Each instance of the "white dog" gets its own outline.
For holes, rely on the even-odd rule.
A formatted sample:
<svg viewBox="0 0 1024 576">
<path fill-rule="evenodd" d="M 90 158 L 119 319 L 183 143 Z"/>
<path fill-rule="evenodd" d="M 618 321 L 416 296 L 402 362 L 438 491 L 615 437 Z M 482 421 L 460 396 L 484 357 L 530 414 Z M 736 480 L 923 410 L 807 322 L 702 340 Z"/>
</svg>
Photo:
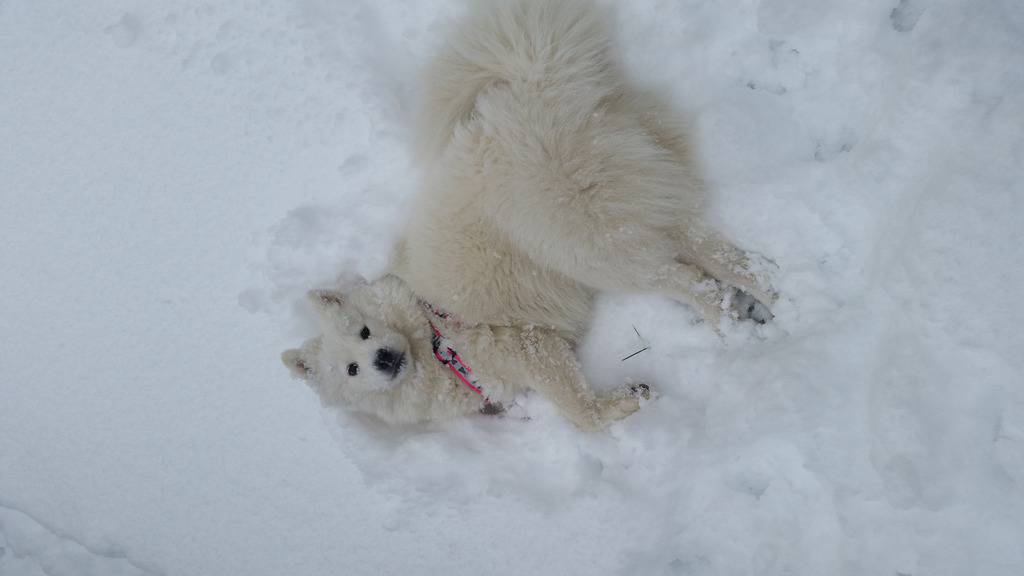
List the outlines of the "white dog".
<svg viewBox="0 0 1024 576">
<path fill-rule="evenodd" d="M 348 406 L 394 422 L 434 420 L 501 406 L 527 387 L 550 398 L 571 421 L 585 429 L 599 428 L 636 410 L 647 388 L 626 387 L 610 396 L 597 397 L 586 385 L 572 348 L 590 323 L 594 294 L 603 291 L 657 293 L 691 305 L 715 328 L 725 313 L 764 322 L 776 295 L 764 278 L 769 263 L 736 247 L 699 220 L 705 198 L 679 127 L 658 100 L 631 87 L 615 62 L 606 16 L 586 0 L 512 0 L 481 3 L 461 21 L 425 76 L 425 93 L 416 149 L 425 171 L 423 190 L 411 208 L 406 233 L 396 250 L 391 274 L 372 284 L 360 283 L 348 292 L 318 291 L 310 293 L 322 320 L 323 335 L 283 354 L 284 362 L 313 385 L 326 405 Z"/>
</svg>

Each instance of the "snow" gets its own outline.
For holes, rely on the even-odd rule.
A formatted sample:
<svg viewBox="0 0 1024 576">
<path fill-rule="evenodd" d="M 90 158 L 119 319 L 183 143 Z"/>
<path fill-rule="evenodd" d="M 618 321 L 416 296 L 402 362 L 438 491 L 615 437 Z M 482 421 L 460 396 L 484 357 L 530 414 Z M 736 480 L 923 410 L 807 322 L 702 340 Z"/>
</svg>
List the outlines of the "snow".
<svg viewBox="0 0 1024 576">
<path fill-rule="evenodd" d="M 300 294 L 343 273 L 380 274 L 415 180 L 405 149 L 416 72 L 460 8 L 456 1 L 180 0 L 173 2 L 0 0 L 0 509 L 0 574 L 102 574 L 757 574 L 1020 575 L 1024 570 L 1024 309 L 1019 302 L 1024 279 L 1024 4 L 1008 0 L 631 1 L 616 8 L 623 58 L 638 79 L 661 90 L 690 117 L 702 164 L 717 198 L 710 217 L 739 243 L 775 258 L 782 298 L 771 326 L 734 326 L 721 341 L 687 309 L 660 298 L 616 295 L 604 299 L 582 356 L 594 386 L 609 388 L 630 377 L 650 382 L 661 396 L 604 434 L 580 434 L 539 397 L 522 398 L 523 418 L 471 418 L 446 425 L 392 431 L 364 418 L 327 411 L 280 363 L 278 354 L 314 331 Z M 652 348 L 623 363 L 620 359 L 649 343 Z"/>
</svg>

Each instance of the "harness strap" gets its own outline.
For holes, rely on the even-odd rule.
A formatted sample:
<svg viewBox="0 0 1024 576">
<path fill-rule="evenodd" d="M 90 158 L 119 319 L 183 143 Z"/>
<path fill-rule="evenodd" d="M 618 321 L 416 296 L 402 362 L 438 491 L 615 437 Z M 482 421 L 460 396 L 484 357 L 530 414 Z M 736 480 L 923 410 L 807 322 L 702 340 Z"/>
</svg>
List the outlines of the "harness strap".
<svg viewBox="0 0 1024 576">
<path fill-rule="evenodd" d="M 449 368 L 452 372 L 463 384 L 483 398 L 484 402 L 484 411 L 488 413 L 495 407 L 487 396 L 473 371 L 462 359 L 458 352 L 453 348 L 449 339 L 445 338 L 433 322 L 429 322 L 432 332 L 432 347 L 435 358 L 441 363 Z M 423 302 L 424 307 L 438 317 L 447 320 L 452 319 L 449 314 L 435 308 L 427 302 Z"/>
<path fill-rule="evenodd" d="M 444 337 L 435 325 L 431 321 L 430 325 L 433 333 L 432 340 L 432 345 L 434 354 L 438 361 L 447 366 L 455 375 L 459 380 L 476 393 L 484 397 L 485 401 L 489 403 L 489 401 L 478 383 L 478 379 L 469 366 L 465 364 L 455 349 L 450 346 L 450 341 Z"/>
</svg>

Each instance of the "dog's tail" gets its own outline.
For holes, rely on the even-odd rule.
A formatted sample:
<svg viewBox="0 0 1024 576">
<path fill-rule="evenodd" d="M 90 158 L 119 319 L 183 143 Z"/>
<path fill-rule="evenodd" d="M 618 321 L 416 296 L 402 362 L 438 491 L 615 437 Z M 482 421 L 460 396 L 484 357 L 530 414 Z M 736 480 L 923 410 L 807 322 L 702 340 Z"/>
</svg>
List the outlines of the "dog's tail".
<svg viewBox="0 0 1024 576">
<path fill-rule="evenodd" d="M 424 81 L 424 108 L 420 110 L 418 151 L 427 159 L 440 154 L 459 125 L 473 113 L 478 94 L 494 83 L 529 83 L 533 93 L 558 91 L 562 95 L 586 95 L 614 85 L 616 76 L 610 50 L 611 38 L 607 14 L 590 0 L 483 0 L 470 9 L 470 13 L 457 24 L 439 55 L 428 69 Z"/>
</svg>

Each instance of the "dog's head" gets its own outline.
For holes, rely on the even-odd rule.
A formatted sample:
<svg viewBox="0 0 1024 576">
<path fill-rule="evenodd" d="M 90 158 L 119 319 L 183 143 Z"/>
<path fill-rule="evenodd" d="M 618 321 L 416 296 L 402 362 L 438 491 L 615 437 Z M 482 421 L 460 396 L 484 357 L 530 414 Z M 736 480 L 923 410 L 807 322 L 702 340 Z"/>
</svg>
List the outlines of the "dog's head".
<svg viewBox="0 0 1024 576">
<path fill-rule="evenodd" d="M 410 380 L 415 367 L 410 339 L 427 336 L 415 334 L 418 313 L 415 299 L 399 280 L 389 277 L 370 284 L 361 281 L 344 293 L 338 290 L 314 290 L 307 293 L 317 315 L 322 334 L 305 342 L 301 348 L 287 350 L 282 355 L 283 362 L 293 373 L 305 379 L 327 405 L 352 405 L 372 401 L 374 396 L 381 396 Z"/>
</svg>

